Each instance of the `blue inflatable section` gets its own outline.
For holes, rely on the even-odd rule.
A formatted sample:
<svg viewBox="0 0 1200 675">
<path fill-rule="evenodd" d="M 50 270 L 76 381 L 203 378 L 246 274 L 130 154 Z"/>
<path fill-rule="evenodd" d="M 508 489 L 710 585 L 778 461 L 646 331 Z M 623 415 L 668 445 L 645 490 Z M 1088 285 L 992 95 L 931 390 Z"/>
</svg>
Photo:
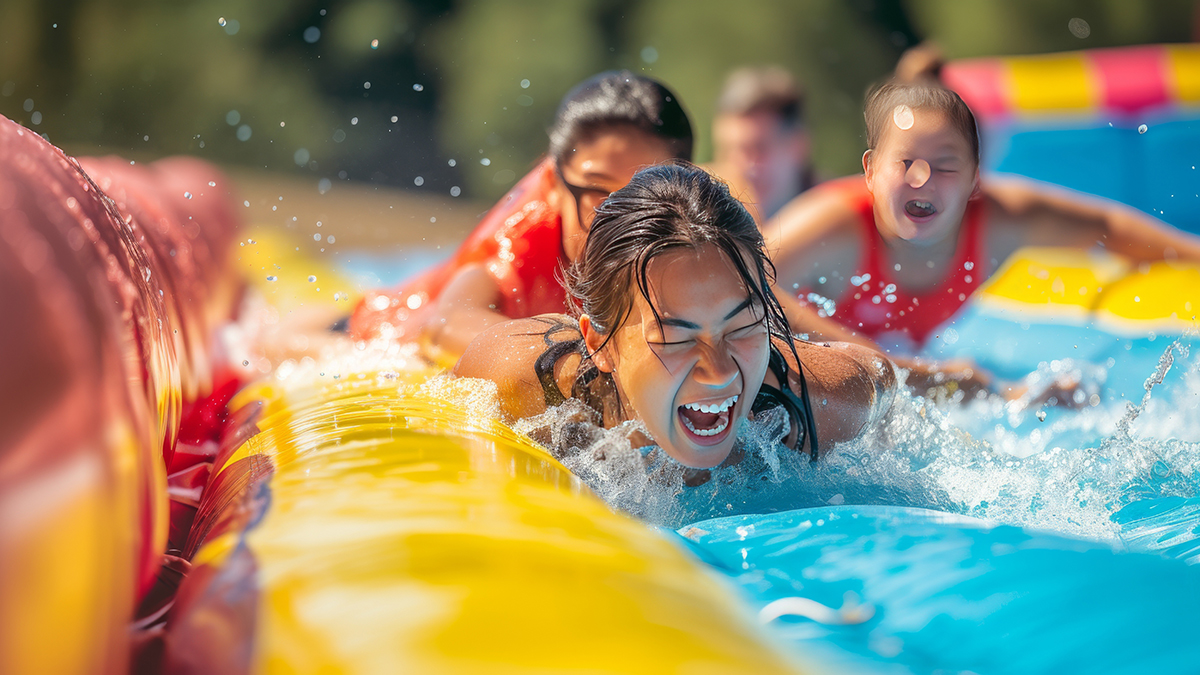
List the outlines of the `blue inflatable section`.
<svg viewBox="0 0 1200 675">
<path fill-rule="evenodd" d="M 1115 551 L 1110 546 L 919 509 L 857 506 L 808 509 L 763 516 L 740 516 L 701 521 L 680 531 L 690 548 L 734 582 L 757 609 L 779 607 L 772 602 L 799 596 L 836 609 L 848 601 L 859 603 L 859 623 L 838 626 L 826 617 L 781 616 L 770 623 L 802 651 L 841 649 L 844 663 L 852 672 L 1100 673 L 1195 672 L 1200 662 L 1200 641 L 1195 639 L 1195 613 L 1200 604 L 1200 569 L 1159 555 Z"/>
<path fill-rule="evenodd" d="M 1042 118 L 1023 122 L 1015 121 L 983 130 L 983 162 L 985 170 L 1020 175 L 1126 203 L 1187 231 L 1200 234 L 1200 126 L 1200 120 L 1182 117 L 1178 111 L 1146 114 L 1137 118 L 1081 121 L 1073 118 L 1058 121 Z"/>
</svg>

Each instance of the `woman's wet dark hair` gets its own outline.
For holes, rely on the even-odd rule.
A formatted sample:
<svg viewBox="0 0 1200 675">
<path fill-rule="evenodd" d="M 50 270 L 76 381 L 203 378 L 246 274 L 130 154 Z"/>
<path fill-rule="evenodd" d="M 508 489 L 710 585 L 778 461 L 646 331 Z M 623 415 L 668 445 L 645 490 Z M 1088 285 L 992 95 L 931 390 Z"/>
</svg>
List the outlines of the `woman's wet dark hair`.
<svg viewBox="0 0 1200 675">
<path fill-rule="evenodd" d="M 765 253 L 764 240 L 752 216 L 721 181 L 690 163 L 679 161 L 638 170 L 628 185 L 611 194 L 598 208 L 583 253 L 568 272 L 567 285 L 577 304 L 607 341 L 625 321 L 633 305 L 631 287 L 635 286 L 649 303 L 648 266 L 653 259 L 671 250 L 714 245 L 729 258 L 758 306 L 763 310 L 770 334 L 780 337 L 790 336 L 787 320 L 779 302 L 770 289 L 776 271 Z M 658 319 L 658 312 L 651 301 L 650 306 Z"/>
<path fill-rule="evenodd" d="M 972 112 L 958 94 L 927 79 L 922 78 L 912 82 L 889 81 L 872 89 L 867 95 L 864 108 L 864 116 L 866 123 L 868 148 L 875 149 L 882 138 L 884 131 L 893 120 L 893 112 L 897 106 L 906 105 L 914 111 L 925 110 L 935 110 L 944 114 L 953 126 L 969 142 L 977 166 L 980 158 L 980 142 L 975 118 Z"/>
<path fill-rule="evenodd" d="M 626 71 L 609 71 L 594 76 L 574 87 L 561 102 L 553 124 L 548 132 L 550 138 L 549 153 L 560 165 L 575 146 L 614 126 L 630 126 L 664 141 L 675 158 L 691 160 L 693 145 L 692 125 L 677 96 L 656 80 Z"/>
</svg>

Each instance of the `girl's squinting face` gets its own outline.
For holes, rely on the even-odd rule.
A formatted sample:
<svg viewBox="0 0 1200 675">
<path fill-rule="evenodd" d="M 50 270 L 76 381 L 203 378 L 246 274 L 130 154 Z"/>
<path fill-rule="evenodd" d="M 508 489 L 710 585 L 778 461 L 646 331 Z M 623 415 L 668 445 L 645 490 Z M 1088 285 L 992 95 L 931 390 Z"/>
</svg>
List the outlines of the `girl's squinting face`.
<svg viewBox="0 0 1200 675">
<path fill-rule="evenodd" d="M 650 294 L 661 318 L 661 326 L 645 297 L 633 285 L 634 303 L 629 317 L 605 348 L 594 357 L 597 367 L 613 374 L 627 417 L 641 420 L 657 445 L 682 464 L 696 468 L 711 468 L 723 462 L 732 450 L 739 424 L 747 417 L 766 372 L 769 356 L 769 336 L 762 307 L 755 302 L 732 262 L 717 246 L 707 245 L 697 249 L 680 249 L 661 254 L 649 263 L 647 278 Z M 604 336 L 584 328 L 589 349 L 596 349 Z"/>
<path fill-rule="evenodd" d="M 946 115 L 937 110 L 898 108 L 876 147 L 864 154 L 863 161 L 868 189 L 874 197 L 876 223 L 882 234 L 922 245 L 934 245 L 957 235 L 970 198 L 978 186 L 978 168 L 968 140 L 950 122 Z"/>
</svg>

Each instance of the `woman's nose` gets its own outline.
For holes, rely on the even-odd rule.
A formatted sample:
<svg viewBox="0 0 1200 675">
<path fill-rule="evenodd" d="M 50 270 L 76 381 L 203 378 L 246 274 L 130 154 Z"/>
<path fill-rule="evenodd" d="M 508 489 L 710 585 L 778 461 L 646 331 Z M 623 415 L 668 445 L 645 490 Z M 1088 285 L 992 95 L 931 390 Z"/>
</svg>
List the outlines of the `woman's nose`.
<svg viewBox="0 0 1200 675">
<path fill-rule="evenodd" d="M 737 377 L 739 371 L 737 365 L 727 348 L 719 347 L 706 347 L 695 369 L 694 376 L 698 383 L 714 388 L 722 388 L 732 384 Z"/>
<path fill-rule="evenodd" d="M 918 189 L 927 183 L 931 175 L 931 167 L 925 160 L 921 159 L 913 160 L 905 174 L 905 181 L 912 189 Z"/>
</svg>

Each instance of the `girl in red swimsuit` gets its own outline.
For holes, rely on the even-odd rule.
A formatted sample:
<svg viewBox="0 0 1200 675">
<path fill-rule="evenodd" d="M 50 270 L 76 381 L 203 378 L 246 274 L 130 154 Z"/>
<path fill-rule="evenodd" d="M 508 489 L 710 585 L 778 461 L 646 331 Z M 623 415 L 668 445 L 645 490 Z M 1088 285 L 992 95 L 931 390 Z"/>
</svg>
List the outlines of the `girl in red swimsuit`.
<svg viewBox="0 0 1200 675">
<path fill-rule="evenodd" d="M 865 114 L 869 149 L 862 156 L 864 175 L 824 184 L 794 199 L 764 230 L 777 269 L 779 286 L 816 300 L 831 318 L 892 350 L 912 353 L 955 313 L 977 287 L 1016 249 L 1025 246 L 1101 247 L 1139 261 L 1160 260 L 1167 256 L 1200 261 L 1200 240 L 1128 207 L 1019 179 L 979 179 L 979 141 L 973 114 L 956 94 L 931 82 L 904 83 L 888 82 L 867 95 Z"/>
<path fill-rule="evenodd" d="M 563 99 L 550 132 L 549 155 L 490 211 L 452 259 L 393 290 L 368 294 L 352 316 L 349 327 L 356 340 L 383 337 L 421 339 L 434 354 L 457 355 L 485 328 L 508 319 L 569 310 L 560 274 L 582 250 L 595 209 L 611 192 L 625 185 L 638 168 L 671 159 L 690 159 L 693 141 L 691 124 L 677 97 L 656 80 L 622 71 L 602 73 L 578 85 Z"/>
</svg>

